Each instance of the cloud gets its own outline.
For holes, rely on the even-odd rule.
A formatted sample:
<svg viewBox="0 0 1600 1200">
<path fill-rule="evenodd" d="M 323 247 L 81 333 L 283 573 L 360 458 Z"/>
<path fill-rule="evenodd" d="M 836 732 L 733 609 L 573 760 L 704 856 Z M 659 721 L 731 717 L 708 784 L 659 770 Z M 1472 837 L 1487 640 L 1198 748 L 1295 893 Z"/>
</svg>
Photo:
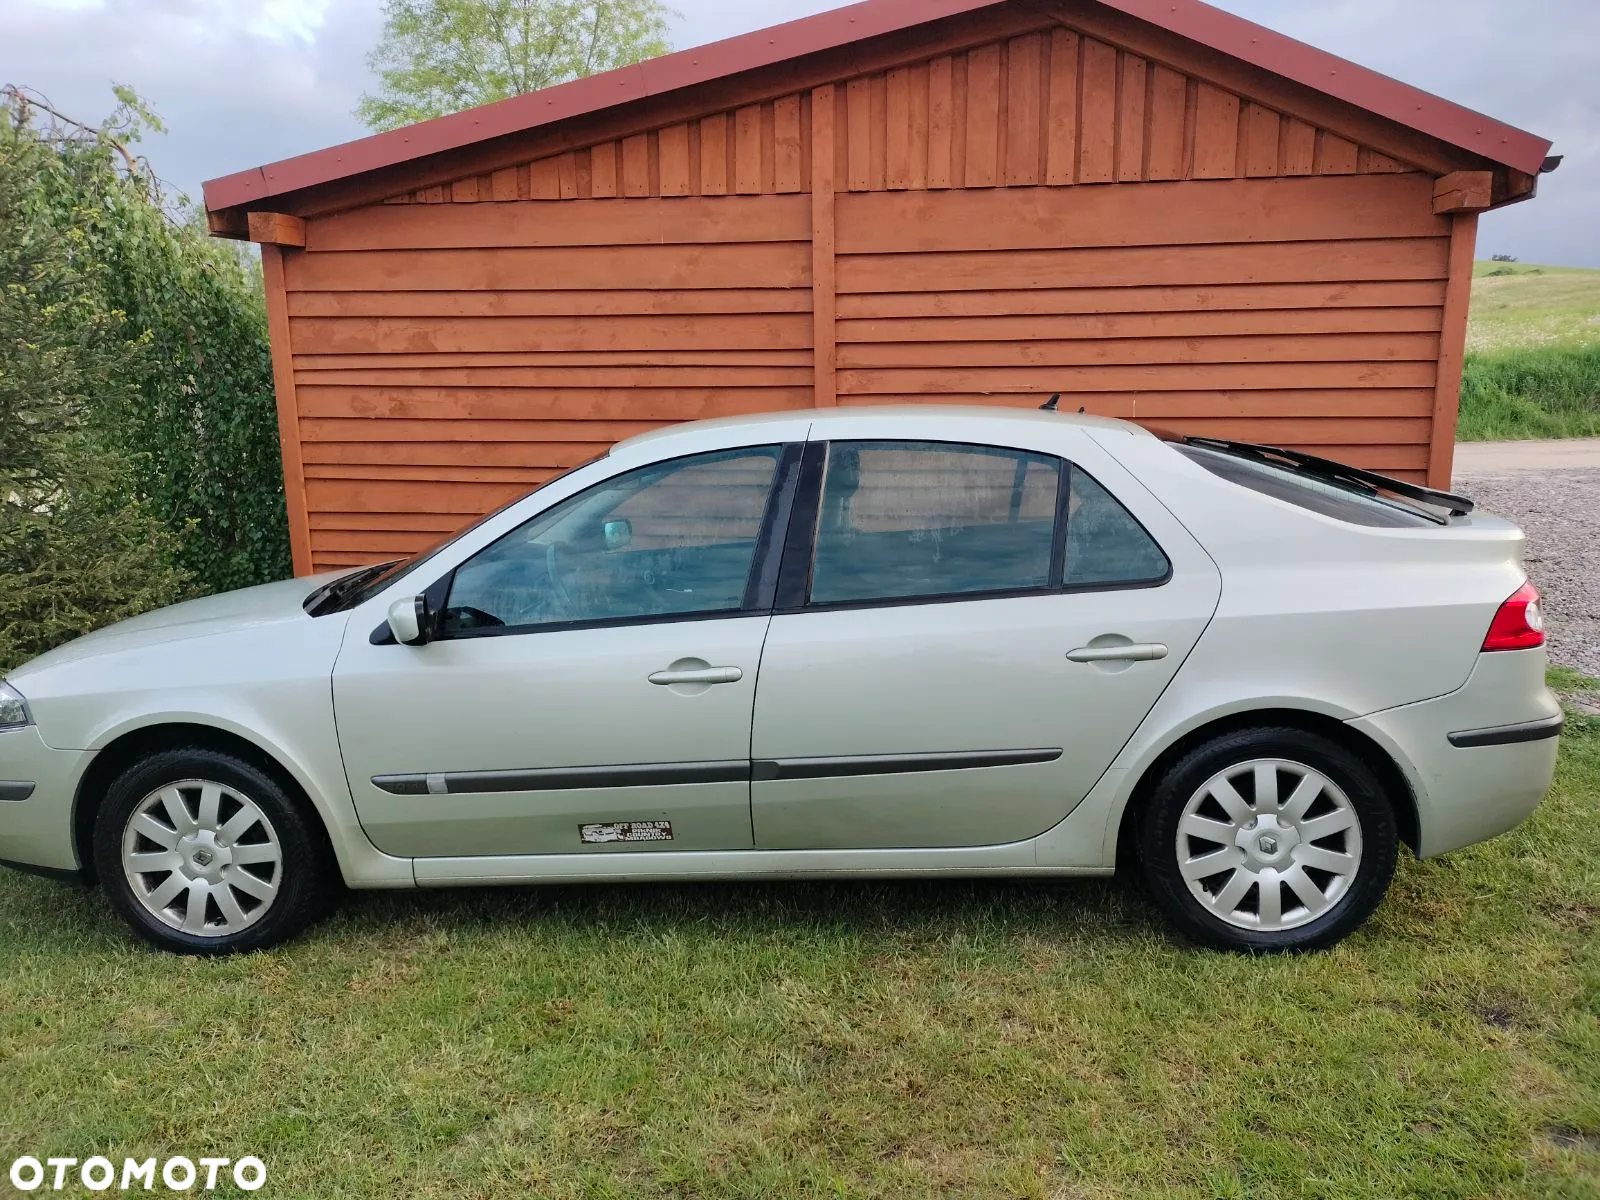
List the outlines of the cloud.
<svg viewBox="0 0 1600 1200">
<path fill-rule="evenodd" d="M 362 136 L 364 131 L 350 113 L 370 79 L 364 61 L 381 28 L 380 0 L 0 0 L 0 79 L 34 85 L 70 114 L 94 120 L 112 107 L 111 82 L 130 84 L 162 115 L 172 133 L 150 139 L 143 147 L 163 178 L 197 198 L 202 180 Z M 1566 160 L 1558 172 L 1542 180 L 1538 199 L 1484 217 L 1480 251 L 1513 253 L 1525 260 L 1600 266 L 1600 92 L 1593 65 L 1600 60 L 1600 5 L 1591 0 L 1320 0 L 1222 0 L 1224 8 L 1554 140 Z M 684 14 L 675 33 L 679 46 L 699 44 L 834 6 L 831 0 L 670 0 Z"/>
</svg>

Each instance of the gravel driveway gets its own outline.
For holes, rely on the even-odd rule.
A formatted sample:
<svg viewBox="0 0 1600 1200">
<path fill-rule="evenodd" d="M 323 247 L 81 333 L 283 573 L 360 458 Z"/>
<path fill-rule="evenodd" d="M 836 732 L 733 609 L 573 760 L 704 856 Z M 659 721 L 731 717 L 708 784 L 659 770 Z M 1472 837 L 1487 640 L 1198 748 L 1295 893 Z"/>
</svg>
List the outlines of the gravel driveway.
<svg viewBox="0 0 1600 1200">
<path fill-rule="evenodd" d="M 1588 467 L 1579 469 L 1531 469 L 1477 472 L 1458 469 L 1454 488 L 1475 500 L 1482 509 L 1515 520 L 1529 536 L 1525 560 L 1530 577 L 1543 594 L 1551 660 L 1600 678 L 1600 468 Z"/>
</svg>

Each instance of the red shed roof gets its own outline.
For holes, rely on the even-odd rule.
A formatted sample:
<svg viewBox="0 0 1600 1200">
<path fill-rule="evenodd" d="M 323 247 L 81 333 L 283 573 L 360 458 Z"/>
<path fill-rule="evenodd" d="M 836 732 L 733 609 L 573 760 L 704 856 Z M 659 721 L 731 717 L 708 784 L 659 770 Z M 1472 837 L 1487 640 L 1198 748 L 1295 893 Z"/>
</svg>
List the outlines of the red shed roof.
<svg viewBox="0 0 1600 1200">
<path fill-rule="evenodd" d="M 213 212 L 245 205 L 576 117 L 942 19 L 998 6 L 1011 0 L 867 0 L 861 3 L 534 92 L 211 180 L 204 184 L 205 205 Z M 1530 176 L 1538 173 L 1552 144 L 1548 141 L 1195 0 L 1096 0 L 1100 4 Z"/>
</svg>

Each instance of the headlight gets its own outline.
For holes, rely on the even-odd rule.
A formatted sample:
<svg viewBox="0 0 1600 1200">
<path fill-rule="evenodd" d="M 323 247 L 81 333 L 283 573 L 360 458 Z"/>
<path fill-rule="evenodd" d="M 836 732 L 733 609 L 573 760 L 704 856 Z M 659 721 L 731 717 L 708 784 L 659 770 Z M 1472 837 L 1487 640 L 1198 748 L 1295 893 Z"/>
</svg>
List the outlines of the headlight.
<svg viewBox="0 0 1600 1200">
<path fill-rule="evenodd" d="M 31 724 L 32 720 L 25 699 L 17 690 L 7 683 L 0 682 L 0 730 L 21 727 Z"/>
</svg>

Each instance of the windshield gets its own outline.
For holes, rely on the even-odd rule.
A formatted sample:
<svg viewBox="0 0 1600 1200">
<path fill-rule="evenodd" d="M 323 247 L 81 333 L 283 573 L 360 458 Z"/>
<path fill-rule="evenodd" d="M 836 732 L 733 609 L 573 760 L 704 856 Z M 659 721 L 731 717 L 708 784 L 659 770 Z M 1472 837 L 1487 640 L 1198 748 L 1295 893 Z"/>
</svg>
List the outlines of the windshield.
<svg viewBox="0 0 1600 1200">
<path fill-rule="evenodd" d="M 304 600 L 304 607 L 309 616 L 318 617 L 351 610 L 377 595 L 397 580 L 416 570 L 464 537 L 538 491 L 607 456 L 603 453 L 560 473 L 475 520 L 430 548 L 412 557 L 369 565 L 342 576 L 315 590 Z"/>
</svg>

